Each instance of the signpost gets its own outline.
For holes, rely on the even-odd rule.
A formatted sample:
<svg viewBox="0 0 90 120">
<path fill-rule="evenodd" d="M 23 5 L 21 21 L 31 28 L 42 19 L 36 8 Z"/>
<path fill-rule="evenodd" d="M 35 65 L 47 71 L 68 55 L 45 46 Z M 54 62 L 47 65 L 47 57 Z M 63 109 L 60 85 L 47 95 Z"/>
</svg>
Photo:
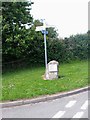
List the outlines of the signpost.
<svg viewBox="0 0 90 120">
<path fill-rule="evenodd" d="M 44 35 L 44 40 L 45 52 L 45 64 L 47 70 L 47 53 L 46 40 L 46 34 L 48 34 L 48 31 L 46 31 L 47 25 L 46 27 L 45 20 L 43 20 L 43 26 L 38 26 L 36 27 L 36 31 L 41 31 Z"/>
</svg>

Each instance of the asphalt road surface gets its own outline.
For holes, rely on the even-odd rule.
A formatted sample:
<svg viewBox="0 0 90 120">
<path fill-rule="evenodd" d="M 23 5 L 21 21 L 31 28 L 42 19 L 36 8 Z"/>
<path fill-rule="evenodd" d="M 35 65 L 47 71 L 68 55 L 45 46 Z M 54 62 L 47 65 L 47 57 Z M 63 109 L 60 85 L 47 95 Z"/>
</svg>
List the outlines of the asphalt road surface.
<svg viewBox="0 0 90 120">
<path fill-rule="evenodd" d="M 88 97 L 88 91 L 87 91 L 77 94 L 61 98 L 53 100 L 42 102 L 34 104 L 30 104 L 19 106 L 10 107 L 6 108 L 2 108 L 2 117 L 5 118 L 86 118 L 90 117 L 88 115 L 88 108 L 90 104 Z"/>
</svg>

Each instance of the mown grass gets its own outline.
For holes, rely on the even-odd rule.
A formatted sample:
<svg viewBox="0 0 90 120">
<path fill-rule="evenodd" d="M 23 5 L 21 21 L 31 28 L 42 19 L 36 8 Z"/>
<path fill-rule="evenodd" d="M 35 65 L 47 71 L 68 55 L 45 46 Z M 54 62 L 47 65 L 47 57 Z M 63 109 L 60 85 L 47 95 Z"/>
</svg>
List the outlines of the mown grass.
<svg viewBox="0 0 90 120">
<path fill-rule="evenodd" d="M 59 74 L 60 78 L 57 80 L 43 80 L 42 76 L 44 73 L 44 67 L 29 68 L 5 73 L 2 76 L 2 100 L 4 101 L 8 100 L 12 101 L 13 100 L 24 99 L 36 97 L 41 95 L 52 94 L 60 92 L 68 91 L 71 90 L 83 87 L 88 85 L 88 62 L 86 61 L 76 61 L 71 63 L 65 64 L 60 64 L 59 69 Z"/>
</svg>

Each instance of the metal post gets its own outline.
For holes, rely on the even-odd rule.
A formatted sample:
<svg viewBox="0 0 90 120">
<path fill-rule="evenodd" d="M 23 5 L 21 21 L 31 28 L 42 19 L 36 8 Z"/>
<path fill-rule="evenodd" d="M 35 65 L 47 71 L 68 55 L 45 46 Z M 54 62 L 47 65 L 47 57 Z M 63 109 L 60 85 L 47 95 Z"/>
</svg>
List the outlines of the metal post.
<svg viewBox="0 0 90 120">
<path fill-rule="evenodd" d="M 44 41 L 45 53 L 45 65 L 47 71 L 47 53 L 46 40 L 46 33 L 47 35 L 46 26 L 47 28 L 45 21 L 45 19 L 42 19 L 43 25 L 44 26 L 40 26 L 36 27 L 36 31 L 42 31 L 42 32 L 44 35 Z"/>
<path fill-rule="evenodd" d="M 45 19 L 43 19 L 44 32 L 44 39 L 45 51 L 45 61 L 46 71 L 47 69 L 47 53 L 46 40 L 46 26 Z"/>
<path fill-rule="evenodd" d="M 44 39 L 45 51 L 45 64 L 47 70 L 47 53 L 46 40 L 46 33 L 44 33 Z"/>
</svg>

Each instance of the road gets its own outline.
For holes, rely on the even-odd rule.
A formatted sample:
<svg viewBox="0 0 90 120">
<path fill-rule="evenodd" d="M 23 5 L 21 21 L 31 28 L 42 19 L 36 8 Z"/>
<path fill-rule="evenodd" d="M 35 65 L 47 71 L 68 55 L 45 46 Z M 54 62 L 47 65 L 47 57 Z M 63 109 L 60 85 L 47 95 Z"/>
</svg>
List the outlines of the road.
<svg viewBox="0 0 90 120">
<path fill-rule="evenodd" d="M 88 108 L 89 102 L 88 95 L 88 91 L 87 91 L 77 94 L 61 98 L 53 100 L 42 102 L 34 104 L 30 104 L 26 105 L 13 107 L 5 108 L 2 109 L 2 117 L 5 118 L 88 118 Z"/>
</svg>

